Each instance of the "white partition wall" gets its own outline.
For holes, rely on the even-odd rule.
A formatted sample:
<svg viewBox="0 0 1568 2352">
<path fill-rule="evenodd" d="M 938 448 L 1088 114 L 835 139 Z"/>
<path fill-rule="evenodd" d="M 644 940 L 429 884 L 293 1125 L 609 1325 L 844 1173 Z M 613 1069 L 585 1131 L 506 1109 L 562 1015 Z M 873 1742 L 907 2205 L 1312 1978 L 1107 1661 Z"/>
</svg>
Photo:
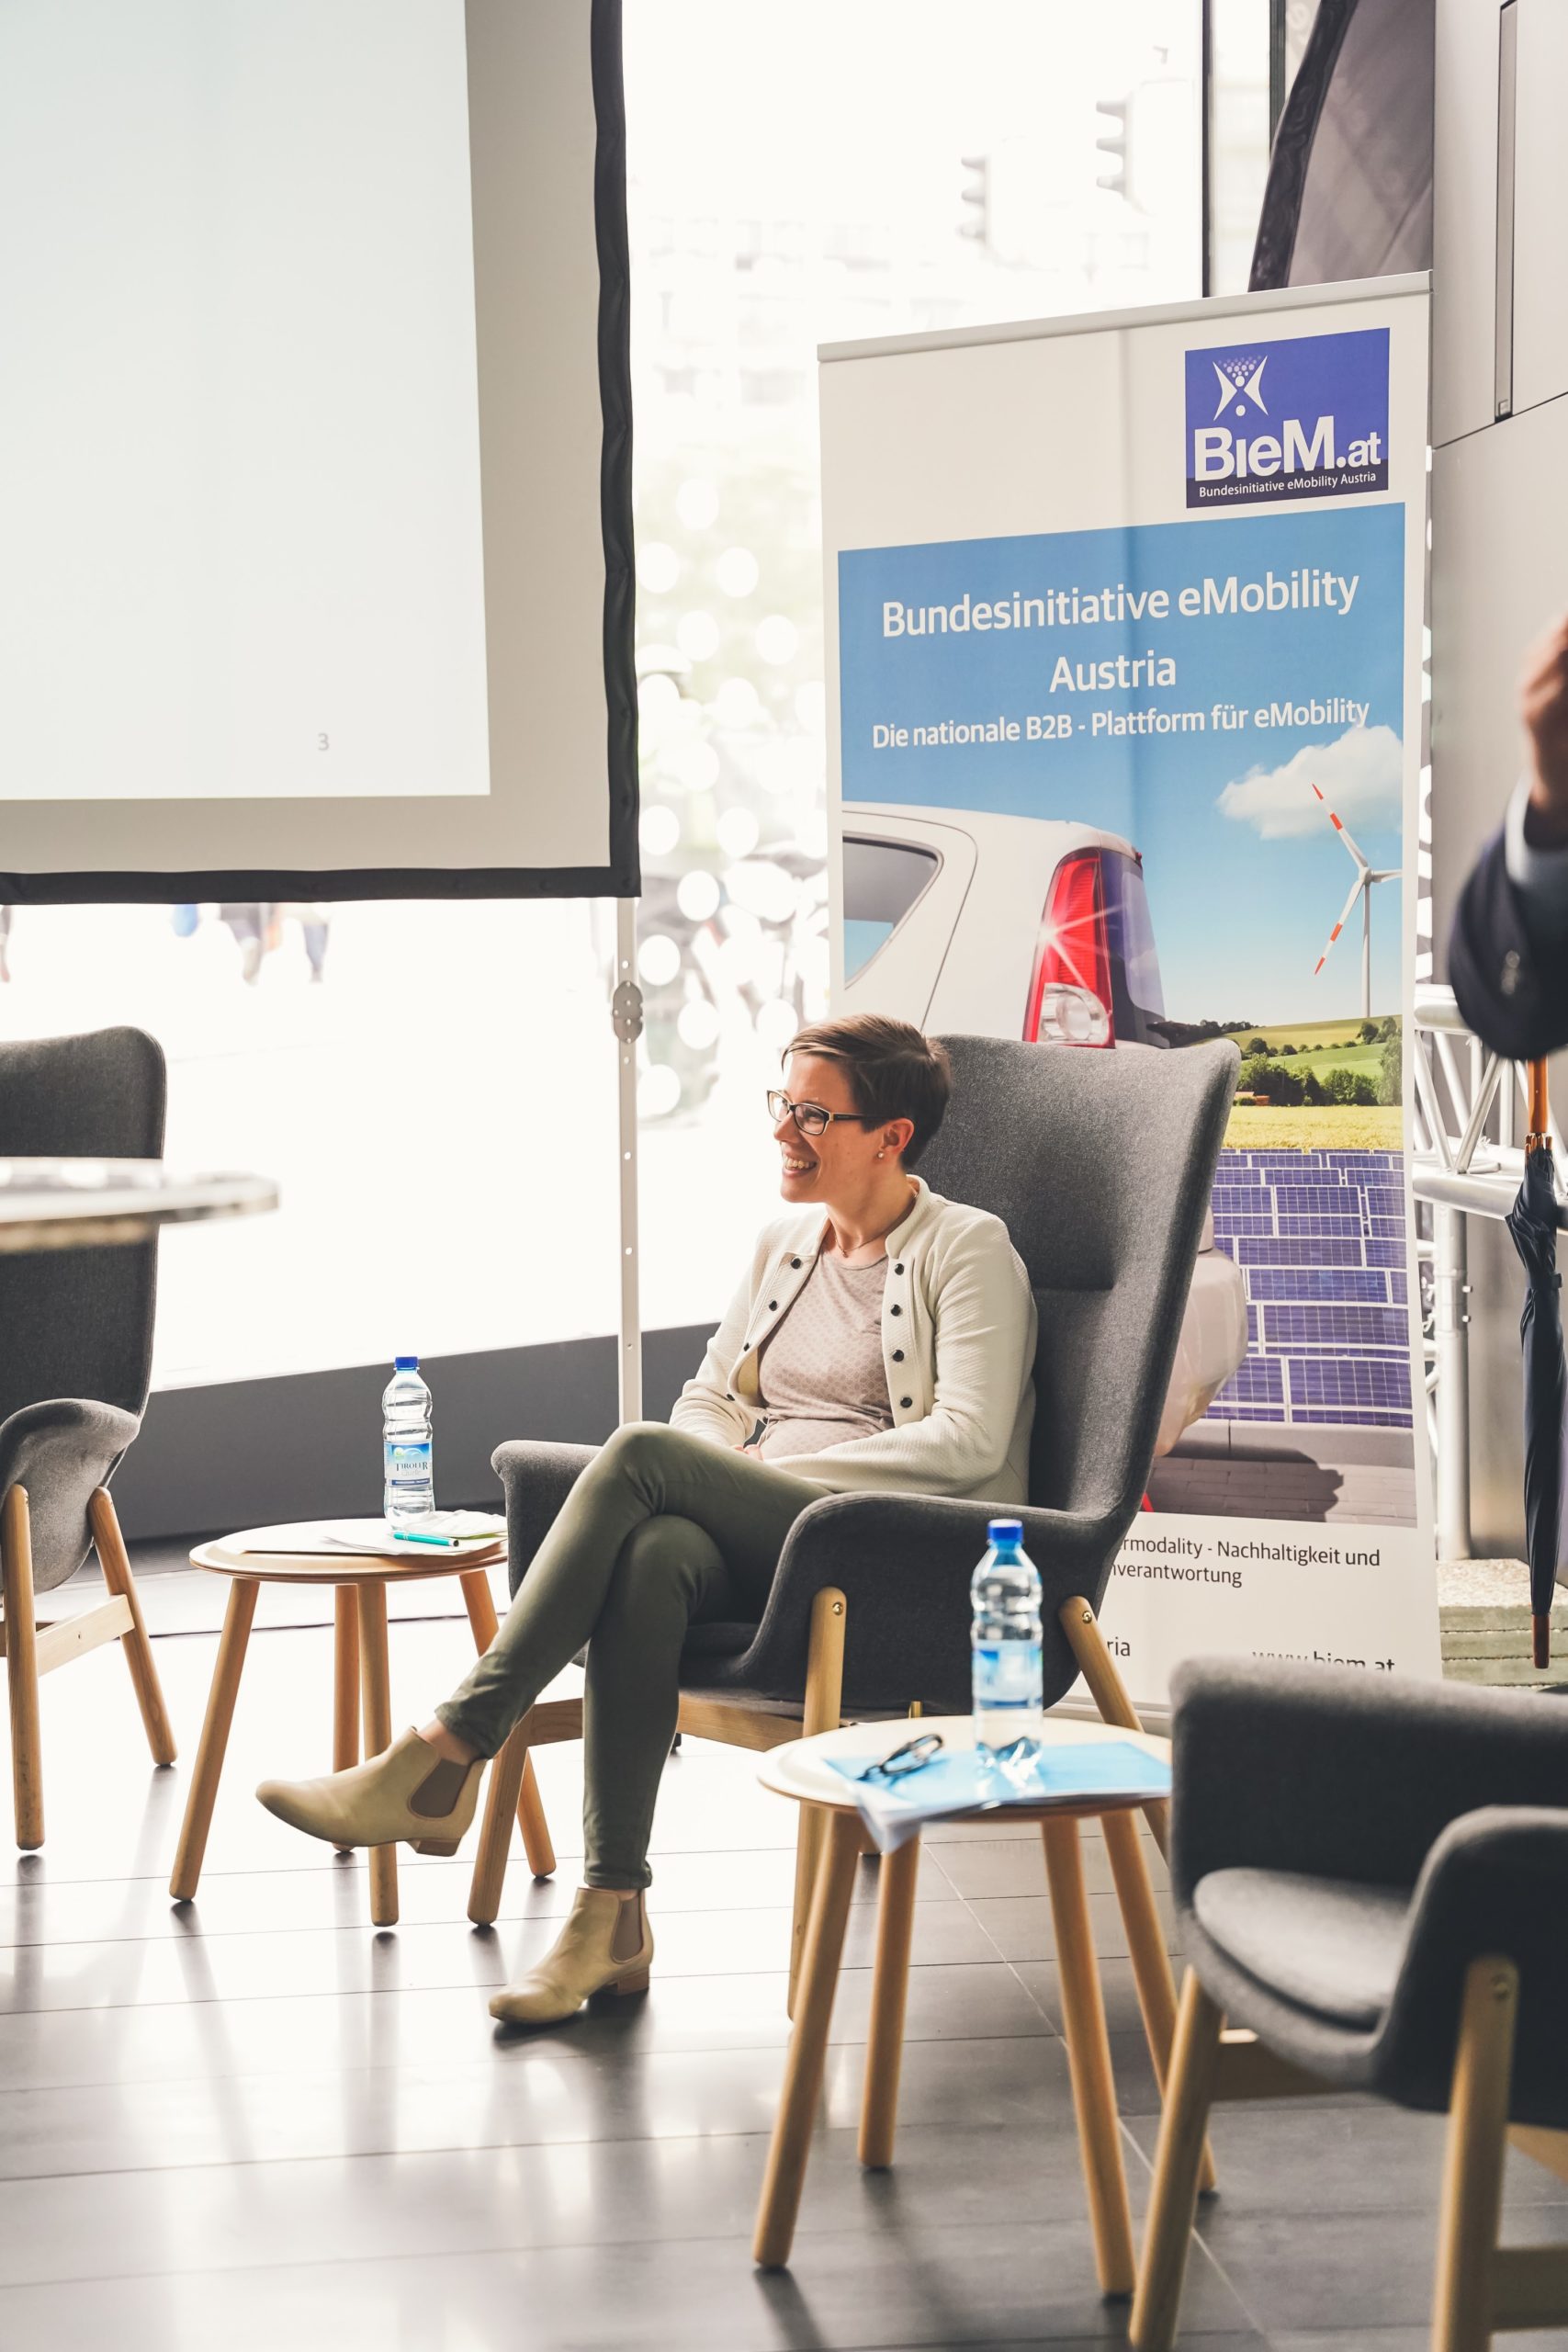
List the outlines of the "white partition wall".
<svg viewBox="0 0 1568 2352">
<path fill-rule="evenodd" d="M 1477 852 L 1497 827 L 1524 754 L 1517 684 L 1527 647 L 1568 604 L 1568 309 L 1563 300 L 1562 231 L 1568 195 L 1568 142 L 1562 134 L 1568 14 L 1555 0 L 1438 0 L 1433 283 L 1432 934 L 1435 977 L 1443 979 L 1453 909 Z M 1519 1557 L 1525 1542 L 1518 1381 L 1519 1268 L 1506 1236 L 1488 1219 L 1469 1223 L 1471 1544 L 1479 1556 Z M 1562 1133 L 1564 1065 L 1556 1056 L 1551 1074 L 1558 1132 Z"/>
</svg>

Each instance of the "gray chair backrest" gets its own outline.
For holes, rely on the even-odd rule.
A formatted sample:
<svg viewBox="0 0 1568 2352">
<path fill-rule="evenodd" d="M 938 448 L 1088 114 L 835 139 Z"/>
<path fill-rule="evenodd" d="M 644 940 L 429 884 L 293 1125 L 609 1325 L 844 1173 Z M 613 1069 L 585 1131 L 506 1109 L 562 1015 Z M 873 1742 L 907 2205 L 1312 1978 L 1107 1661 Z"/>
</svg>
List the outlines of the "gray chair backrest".
<svg viewBox="0 0 1568 2352">
<path fill-rule="evenodd" d="M 59 1397 L 89 1399 L 140 1414 L 145 1405 L 150 1375 L 156 1285 L 156 1239 L 141 1244 L 0 1256 L 0 1421 L 25 1406 Z M 0 1157 L 160 1158 L 163 1150 L 166 1090 L 164 1056 L 154 1039 L 131 1027 L 118 1027 L 74 1036 L 0 1045 Z"/>
<path fill-rule="evenodd" d="M 945 1037 L 954 1086 L 946 1122 L 918 1165 L 933 1191 L 990 1211 L 1004 1220 L 1032 1283 L 1039 1317 L 1030 1503 L 1111 1517 L 1136 1510 L 1145 1483 L 1240 1060 L 1235 1046 L 1217 1042 L 1179 1049 L 1048 1047 L 976 1035 Z"/>
</svg>

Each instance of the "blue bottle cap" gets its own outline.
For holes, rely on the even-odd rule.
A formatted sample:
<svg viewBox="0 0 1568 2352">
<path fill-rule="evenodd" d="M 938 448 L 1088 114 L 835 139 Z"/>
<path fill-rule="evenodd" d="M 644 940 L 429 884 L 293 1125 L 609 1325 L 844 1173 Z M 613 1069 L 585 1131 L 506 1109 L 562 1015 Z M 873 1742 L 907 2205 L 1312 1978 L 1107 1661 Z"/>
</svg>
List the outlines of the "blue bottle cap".
<svg viewBox="0 0 1568 2352">
<path fill-rule="evenodd" d="M 397 1355 L 394 1360 L 394 1369 L 398 1371 L 408 1369 L 415 1370 L 419 1368 L 419 1358 L 415 1355 Z"/>
<path fill-rule="evenodd" d="M 988 1535 L 991 1543 L 1009 1543 L 1021 1544 L 1022 1535 L 1021 1521 L 1010 1519 L 993 1519 L 988 1523 Z"/>
</svg>

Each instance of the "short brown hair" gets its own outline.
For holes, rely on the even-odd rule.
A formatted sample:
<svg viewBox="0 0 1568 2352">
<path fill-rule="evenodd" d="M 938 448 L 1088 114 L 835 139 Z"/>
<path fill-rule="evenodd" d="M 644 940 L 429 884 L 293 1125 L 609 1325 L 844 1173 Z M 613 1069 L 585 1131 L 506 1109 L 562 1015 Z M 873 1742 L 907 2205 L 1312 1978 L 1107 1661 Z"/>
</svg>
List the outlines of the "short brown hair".
<svg viewBox="0 0 1568 2352">
<path fill-rule="evenodd" d="M 871 1125 L 908 1117 L 915 1131 L 901 1158 L 905 1166 L 913 1166 L 942 1125 L 951 1091 L 951 1067 L 944 1047 L 909 1023 L 879 1014 L 863 1013 L 807 1025 L 797 1033 L 781 1057 L 781 1062 L 796 1053 L 834 1059 L 843 1063 L 857 1112 Z"/>
</svg>

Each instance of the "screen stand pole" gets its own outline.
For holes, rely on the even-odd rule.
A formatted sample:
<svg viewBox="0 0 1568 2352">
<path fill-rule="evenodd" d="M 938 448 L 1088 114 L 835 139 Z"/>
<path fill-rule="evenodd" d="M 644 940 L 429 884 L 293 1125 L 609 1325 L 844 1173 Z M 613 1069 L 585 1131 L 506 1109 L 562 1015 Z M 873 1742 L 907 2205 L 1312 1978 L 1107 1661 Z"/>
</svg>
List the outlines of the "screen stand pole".
<svg viewBox="0 0 1568 2352">
<path fill-rule="evenodd" d="M 612 1021 L 617 1046 L 619 1225 L 618 1407 L 621 1424 L 642 1419 L 642 1355 L 638 1272 L 639 1262 L 637 1179 L 637 1042 L 642 1031 L 642 996 L 637 981 L 637 899 L 616 899 L 615 983 L 612 999 Z"/>
</svg>

